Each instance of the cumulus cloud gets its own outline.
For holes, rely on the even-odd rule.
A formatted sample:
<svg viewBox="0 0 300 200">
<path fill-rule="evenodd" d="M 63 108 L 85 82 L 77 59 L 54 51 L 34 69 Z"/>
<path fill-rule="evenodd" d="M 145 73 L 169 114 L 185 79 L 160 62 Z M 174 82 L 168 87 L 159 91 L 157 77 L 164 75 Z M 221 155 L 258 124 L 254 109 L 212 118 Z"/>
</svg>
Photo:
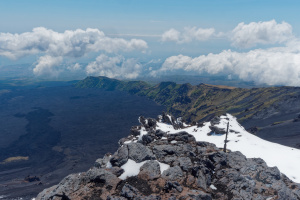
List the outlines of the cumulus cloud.
<svg viewBox="0 0 300 200">
<path fill-rule="evenodd" d="M 78 63 L 74 63 L 76 64 L 70 65 L 68 66 L 67 69 L 72 71 L 76 71 L 81 69 L 81 65 Z"/>
<path fill-rule="evenodd" d="M 102 54 L 96 58 L 96 61 L 89 63 L 86 68 L 86 73 L 89 75 L 102 76 L 106 76 L 112 78 L 119 77 L 131 79 L 138 77 L 141 71 L 142 66 L 134 59 L 126 59 L 122 56 L 118 56 L 110 57 L 106 55 Z"/>
<path fill-rule="evenodd" d="M 194 58 L 182 55 L 168 57 L 160 69 L 152 72 L 153 76 L 166 72 L 181 69 L 188 71 L 194 71 L 199 73 L 206 72 L 211 74 L 224 73 L 230 75 L 238 75 L 242 80 L 249 81 L 254 81 L 259 84 L 280 85 L 300 86 L 300 40 L 288 42 L 286 47 L 282 47 L 263 49 L 257 49 L 242 53 L 229 50 L 225 50 L 218 54 L 213 54 L 203 55 Z"/>
<path fill-rule="evenodd" d="M 194 41 L 204 41 L 209 39 L 214 36 L 217 36 L 217 34 L 215 34 L 215 30 L 214 28 L 210 28 L 206 29 L 194 27 L 185 27 L 183 31 L 181 32 L 175 29 L 171 29 L 167 31 L 162 34 L 161 39 L 163 41 L 171 41 L 179 43 L 188 43 Z"/>
<path fill-rule="evenodd" d="M 42 56 L 38 59 L 37 64 L 33 70 L 34 74 L 40 76 L 49 75 L 54 76 L 58 76 L 61 70 L 59 67 L 59 66 L 63 60 L 63 58 L 59 56 L 60 57 L 54 57 L 47 55 L 43 56 Z"/>
<path fill-rule="evenodd" d="M 269 21 L 261 22 L 252 22 L 248 24 L 243 23 L 239 23 L 232 31 L 231 37 L 232 45 L 239 48 L 250 48 L 255 46 L 259 44 L 277 44 L 284 43 L 292 39 L 293 39 L 292 26 L 286 22 L 278 23 L 274 20 Z"/>
<path fill-rule="evenodd" d="M 136 50 L 143 51 L 147 48 L 147 44 L 144 40 L 136 39 L 127 40 L 120 38 L 112 38 L 108 37 L 101 31 L 97 29 L 91 29 L 89 28 L 85 30 L 78 29 L 73 31 L 72 30 L 68 30 L 62 33 L 57 32 L 43 27 L 33 28 L 32 32 L 27 32 L 19 34 L 4 33 L 0 33 L 0 56 L 4 56 L 14 60 L 27 55 L 40 54 L 46 54 L 39 58 L 34 71 L 35 74 L 44 74 L 43 70 L 50 72 L 51 68 L 61 62 L 63 58 L 79 58 L 91 52 L 97 52 L 102 51 L 110 53 L 115 53 L 121 51 L 126 52 Z"/>
</svg>

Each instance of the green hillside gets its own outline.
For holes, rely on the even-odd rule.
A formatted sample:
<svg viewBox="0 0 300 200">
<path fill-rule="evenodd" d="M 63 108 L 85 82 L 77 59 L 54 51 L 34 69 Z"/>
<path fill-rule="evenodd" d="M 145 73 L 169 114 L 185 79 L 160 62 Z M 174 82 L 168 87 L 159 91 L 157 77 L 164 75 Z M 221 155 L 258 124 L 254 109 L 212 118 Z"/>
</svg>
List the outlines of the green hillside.
<svg viewBox="0 0 300 200">
<path fill-rule="evenodd" d="M 181 116 L 188 121 L 201 121 L 226 112 L 230 113 L 238 117 L 241 122 L 250 118 L 260 118 L 264 115 L 270 115 L 273 109 L 272 108 L 280 107 L 286 102 L 299 98 L 300 94 L 300 87 L 271 87 L 247 89 L 203 84 L 193 86 L 189 84 L 177 84 L 173 82 L 162 82 L 154 86 L 142 81 L 122 81 L 105 77 L 87 77 L 87 78 L 77 83 L 76 86 L 82 88 L 101 88 L 107 90 L 115 90 L 124 91 L 141 96 L 145 96 L 162 105 L 166 106 L 167 110 L 176 116 Z"/>
</svg>

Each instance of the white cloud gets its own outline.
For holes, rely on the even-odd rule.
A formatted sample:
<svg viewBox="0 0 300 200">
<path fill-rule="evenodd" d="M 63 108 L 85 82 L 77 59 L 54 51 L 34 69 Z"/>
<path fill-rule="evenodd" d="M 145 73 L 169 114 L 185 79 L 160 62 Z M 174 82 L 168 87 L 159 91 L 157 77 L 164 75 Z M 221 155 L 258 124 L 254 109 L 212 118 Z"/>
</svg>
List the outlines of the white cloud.
<svg viewBox="0 0 300 200">
<path fill-rule="evenodd" d="M 61 57 L 54 57 L 47 55 L 40 57 L 37 62 L 39 62 L 38 63 L 33 70 L 34 74 L 40 76 L 49 75 L 54 76 L 58 76 L 61 70 L 59 67 L 59 66 L 63 60 L 63 58 Z"/>
<path fill-rule="evenodd" d="M 181 32 L 175 29 L 171 29 L 167 31 L 162 34 L 161 39 L 163 41 L 173 41 L 179 43 L 188 43 L 194 41 L 194 40 L 199 41 L 204 41 L 209 39 L 214 36 L 218 36 L 215 33 L 215 29 L 211 28 L 206 29 L 194 27 L 185 27 L 183 31 Z"/>
<path fill-rule="evenodd" d="M 72 71 L 76 71 L 81 69 L 81 65 L 78 63 L 74 63 L 76 64 L 70 65 L 68 66 L 67 69 Z"/>
<path fill-rule="evenodd" d="M 300 86 L 300 40 L 295 40 L 290 42 L 284 47 L 251 50 L 250 52 L 241 53 L 229 50 L 225 50 L 218 54 L 213 54 L 203 55 L 194 58 L 187 56 L 180 55 L 167 58 L 164 63 L 161 69 L 152 72 L 153 76 L 170 71 L 181 69 L 188 71 L 194 71 L 199 73 L 206 72 L 212 74 L 222 73 L 236 75 L 243 80 L 248 81 L 254 81 L 259 84 L 280 85 Z"/>
<path fill-rule="evenodd" d="M 171 28 L 173 29 L 171 29 L 167 31 L 162 34 L 161 39 L 163 41 L 173 41 L 178 42 L 180 41 L 180 37 L 181 33 L 175 29 Z"/>
<path fill-rule="evenodd" d="M 125 52 L 136 50 L 143 51 L 148 47 L 146 42 L 144 40 L 136 39 L 127 40 L 120 38 L 112 38 L 108 37 L 101 31 L 97 29 L 91 29 L 89 28 L 85 30 L 78 29 L 74 31 L 70 30 L 60 33 L 54 31 L 43 27 L 33 28 L 32 32 L 27 32 L 19 34 L 4 33 L 0 33 L 0 56 L 4 56 L 13 59 L 17 59 L 23 56 L 38 54 L 43 54 L 45 55 L 39 58 L 34 73 L 38 75 L 51 70 L 54 65 L 56 65 L 64 59 L 62 58 L 77 58 L 82 57 L 91 52 L 97 52 L 102 51 L 110 53 L 114 53 L 122 51 Z"/>
<path fill-rule="evenodd" d="M 86 73 L 89 75 L 102 76 L 106 76 L 112 78 L 119 77 L 131 79 L 138 77 L 141 71 L 141 65 L 134 59 L 126 59 L 122 56 L 118 56 L 110 57 L 106 55 L 102 54 L 96 58 L 96 61 L 89 63 L 86 68 Z"/>
<path fill-rule="evenodd" d="M 232 45 L 239 48 L 248 48 L 253 47 L 259 44 L 270 44 L 283 43 L 289 40 L 293 39 L 292 26 L 286 22 L 278 23 L 274 20 L 269 21 L 261 22 L 252 22 L 248 24 L 243 23 L 239 23 L 233 30 L 231 35 Z"/>
</svg>

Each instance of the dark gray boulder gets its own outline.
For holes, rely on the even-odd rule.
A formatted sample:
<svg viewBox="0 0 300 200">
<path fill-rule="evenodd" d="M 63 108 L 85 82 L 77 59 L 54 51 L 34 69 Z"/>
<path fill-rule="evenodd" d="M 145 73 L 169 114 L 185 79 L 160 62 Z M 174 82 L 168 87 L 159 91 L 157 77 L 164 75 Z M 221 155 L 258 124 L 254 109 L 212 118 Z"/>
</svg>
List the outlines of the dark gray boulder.
<svg viewBox="0 0 300 200">
<path fill-rule="evenodd" d="M 122 196 L 128 199 L 132 199 L 139 196 L 139 191 L 134 187 L 128 184 L 125 184 L 122 189 L 121 192 L 121 196 Z"/>
<path fill-rule="evenodd" d="M 174 166 L 176 167 L 171 167 L 163 172 L 162 177 L 167 180 L 172 181 L 176 181 L 180 182 L 182 179 L 184 175 L 183 172 L 179 166 Z"/>
<path fill-rule="evenodd" d="M 193 165 L 190 158 L 188 157 L 180 157 L 177 159 L 177 163 L 176 161 L 172 164 L 179 165 L 183 171 L 187 171 L 193 167 Z"/>
<path fill-rule="evenodd" d="M 155 157 L 151 150 L 146 146 L 140 143 L 130 143 L 126 145 L 128 149 L 128 158 L 133 160 L 138 163 L 139 163 L 146 160 L 154 160 L 155 158 Z"/>
<path fill-rule="evenodd" d="M 113 167 L 114 166 L 120 167 L 128 161 L 129 153 L 127 145 L 123 145 L 123 146 L 119 148 L 115 154 L 111 157 L 110 161 Z"/>
<path fill-rule="evenodd" d="M 148 161 L 140 168 L 140 172 L 138 176 L 138 177 L 147 180 L 152 180 L 160 177 L 161 173 L 159 163 L 156 161 Z"/>
<path fill-rule="evenodd" d="M 183 191 L 183 189 L 181 185 L 177 182 L 175 181 L 173 182 L 167 181 L 165 185 L 164 190 L 167 192 L 169 192 L 174 189 L 178 192 L 179 192 L 179 193 Z"/>
<path fill-rule="evenodd" d="M 168 140 L 170 141 L 174 140 L 178 141 L 182 141 L 186 143 L 193 142 L 191 141 L 196 141 L 194 137 L 194 136 L 191 135 L 184 131 L 179 132 L 174 134 L 169 134 L 168 136 Z"/>
</svg>

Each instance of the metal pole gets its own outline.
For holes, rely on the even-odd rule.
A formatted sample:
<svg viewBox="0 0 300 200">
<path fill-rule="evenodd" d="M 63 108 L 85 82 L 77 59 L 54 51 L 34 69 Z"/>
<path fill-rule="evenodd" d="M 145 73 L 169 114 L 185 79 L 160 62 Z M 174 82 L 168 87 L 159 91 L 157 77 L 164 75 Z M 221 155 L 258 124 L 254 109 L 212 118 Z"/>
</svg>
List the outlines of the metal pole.
<svg viewBox="0 0 300 200">
<path fill-rule="evenodd" d="M 227 140 L 229 128 L 229 121 L 227 125 L 226 137 L 225 138 L 223 151 L 226 152 Z"/>
</svg>

